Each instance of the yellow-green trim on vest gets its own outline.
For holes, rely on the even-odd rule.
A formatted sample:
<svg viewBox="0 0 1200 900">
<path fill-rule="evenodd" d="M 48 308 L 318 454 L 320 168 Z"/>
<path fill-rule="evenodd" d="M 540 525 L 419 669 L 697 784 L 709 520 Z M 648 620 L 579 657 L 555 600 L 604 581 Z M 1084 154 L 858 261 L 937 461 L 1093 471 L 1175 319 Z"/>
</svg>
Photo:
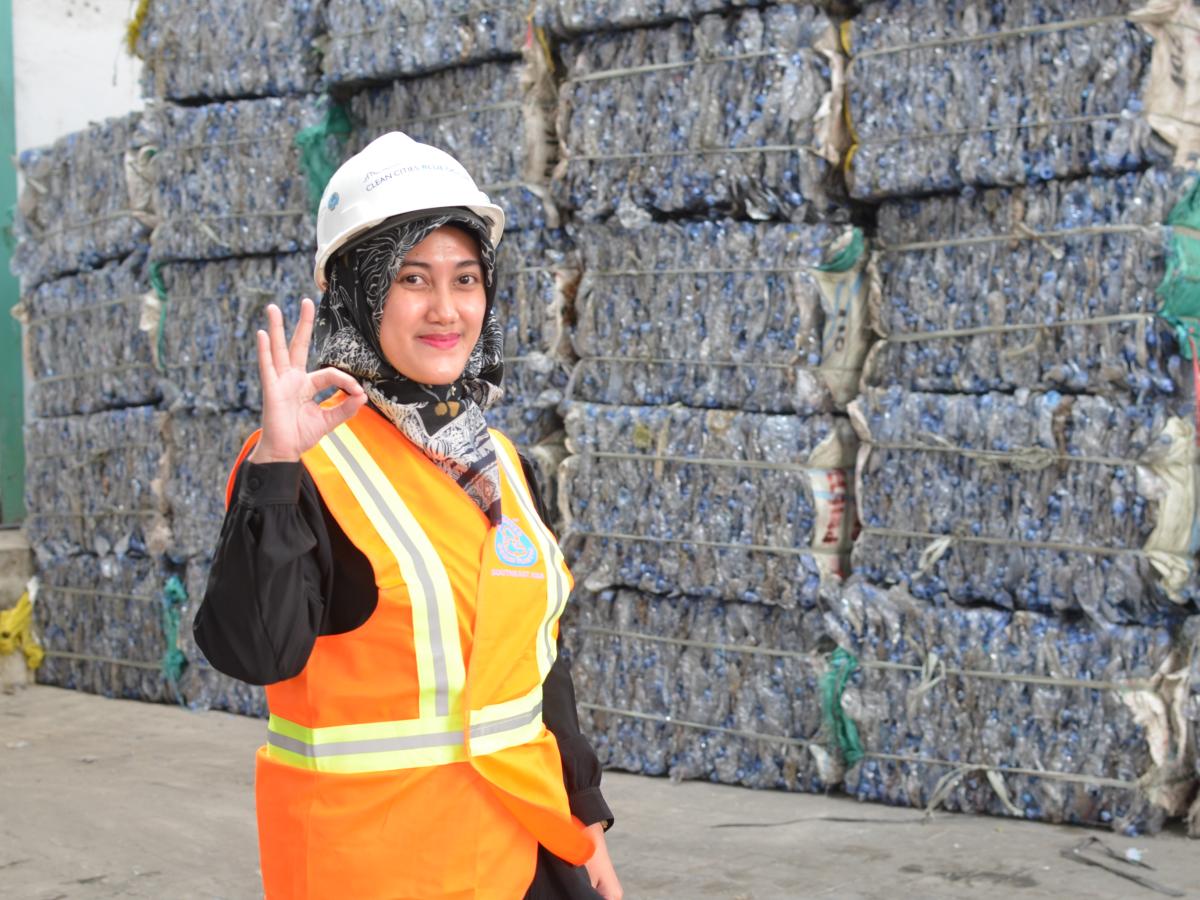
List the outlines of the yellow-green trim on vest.
<svg viewBox="0 0 1200 900">
<path fill-rule="evenodd" d="M 330 459 L 388 549 L 394 554 L 410 593 L 419 686 L 420 716 L 445 716 L 460 708 L 466 680 L 465 665 L 458 631 L 456 606 L 448 575 L 430 539 L 381 469 L 346 423 L 321 439 L 318 445 Z"/>
<path fill-rule="evenodd" d="M 398 770 L 465 762 L 472 756 L 485 755 L 530 742 L 543 733 L 541 684 L 525 696 L 489 706 L 471 713 L 470 752 L 465 745 L 461 718 L 457 715 L 311 728 L 271 714 L 268 724 L 267 752 L 269 757 L 283 764 L 323 772 L 350 774 Z"/>
<path fill-rule="evenodd" d="M 510 456 L 516 452 L 504 437 L 493 430 L 492 435 L 503 475 L 511 484 L 521 506 L 523 515 L 532 526 L 539 551 L 546 562 L 547 578 L 547 609 L 538 633 L 537 658 L 541 677 L 544 681 L 557 656 L 557 645 L 553 632 L 553 625 L 563 613 L 569 596 L 569 583 L 564 557 L 556 541 L 539 517 L 519 473 L 519 462 Z"/>
</svg>

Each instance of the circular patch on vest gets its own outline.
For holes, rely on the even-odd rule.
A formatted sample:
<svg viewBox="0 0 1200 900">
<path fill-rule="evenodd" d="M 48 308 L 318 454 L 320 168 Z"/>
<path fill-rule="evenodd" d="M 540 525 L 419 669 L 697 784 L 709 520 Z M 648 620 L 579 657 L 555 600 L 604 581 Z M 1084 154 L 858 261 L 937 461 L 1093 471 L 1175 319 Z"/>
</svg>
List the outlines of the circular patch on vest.
<svg viewBox="0 0 1200 900">
<path fill-rule="evenodd" d="M 503 517 L 495 536 L 495 547 L 498 558 L 507 565 L 518 567 L 530 567 L 538 561 L 538 551 L 529 537 L 525 534 L 516 521 L 508 517 Z"/>
</svg>

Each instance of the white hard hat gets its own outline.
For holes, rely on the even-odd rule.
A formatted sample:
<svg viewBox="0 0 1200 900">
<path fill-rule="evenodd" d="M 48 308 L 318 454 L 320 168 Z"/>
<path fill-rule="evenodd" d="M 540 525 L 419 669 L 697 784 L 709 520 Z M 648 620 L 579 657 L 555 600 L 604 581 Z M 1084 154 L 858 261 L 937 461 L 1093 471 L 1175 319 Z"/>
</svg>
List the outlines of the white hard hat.
<svg viewBox="0 0 1200 900">
<path fill-rule="evenodd" d="M 505 219 L 503 211 L 482 192 L 462 165 L 445 151 L 418 142 L 401 132 L 390 132 L 379 137 L 339 167 L 325 188 L 318 212 L 314 278 L 321 292 L 327 288 L 326 266 L 334 254 L 347 243 L 394 216 L 429 209 L 464 206 L 487 223 L 492 246 L 497 245 L 502 237 Z"/>
</svg>

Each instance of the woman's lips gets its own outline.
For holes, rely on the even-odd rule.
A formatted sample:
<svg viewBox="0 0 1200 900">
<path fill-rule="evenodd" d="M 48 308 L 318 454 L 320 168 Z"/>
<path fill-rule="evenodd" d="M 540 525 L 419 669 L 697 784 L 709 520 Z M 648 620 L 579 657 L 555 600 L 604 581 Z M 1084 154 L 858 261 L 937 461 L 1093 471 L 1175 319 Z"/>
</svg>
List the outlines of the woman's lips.
<svg viewBox="0 0 1200 900">
<path fill-rule="evenodd" d="M 423 335 L 419 337 L 419 340 L 436 349 L 443 350 L 451 349 L 457 345 L 459 341 L 459 334 L 446 334 L 444 335 Z"/>
</svg>

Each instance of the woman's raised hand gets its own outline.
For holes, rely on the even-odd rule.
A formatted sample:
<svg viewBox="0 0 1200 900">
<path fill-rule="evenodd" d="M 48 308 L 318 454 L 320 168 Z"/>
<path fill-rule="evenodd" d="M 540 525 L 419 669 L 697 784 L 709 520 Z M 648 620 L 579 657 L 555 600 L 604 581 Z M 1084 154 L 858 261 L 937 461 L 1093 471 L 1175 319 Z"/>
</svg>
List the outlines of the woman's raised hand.
<svg viewBox="0 0 1200 900">
<path fill-rule="evenodd" d="M 257 331 L 257 349 L 262 391 L 262 435 L 248 460 L 255 463 L 293 462 L 361 408 L 366 401 L 366 393 L 353 377 L 331 366 L 311 373 L 305 370 L 315 315 L 314 303 L 306 297 L 301 304 L 300 318 L 290 343 L 286 344 L 282 312 L 274 303 L 267 307 L 268 331 Z M 329 407 L 320 406 L 314 398 L 329 387 L 339 388 L 346 395 L 339 404 Z"/>
</svg>

